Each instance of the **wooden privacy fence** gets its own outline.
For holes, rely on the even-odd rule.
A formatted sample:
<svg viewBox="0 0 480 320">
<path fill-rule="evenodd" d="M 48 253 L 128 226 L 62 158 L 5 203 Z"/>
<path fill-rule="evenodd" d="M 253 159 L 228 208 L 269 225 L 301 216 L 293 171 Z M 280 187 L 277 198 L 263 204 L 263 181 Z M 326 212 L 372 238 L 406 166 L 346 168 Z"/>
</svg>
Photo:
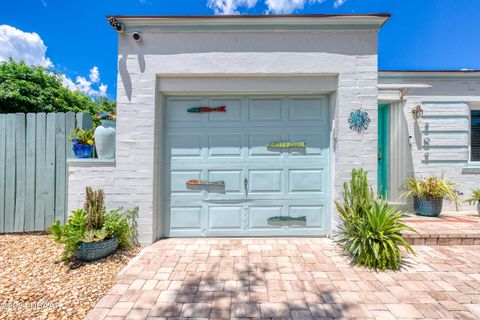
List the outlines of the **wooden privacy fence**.
<svg viewBox="0 0 480 320">
<path fill-rule="evenodd" d="M 66 159 L 73 157 L 71 143 L 67 141 L 66 136 L 77 127 L 86 128 L 92 128 L 92 116 L 81 113 L 30 113 L 26 114 L 18 113 L 16 114 L 0 114 L 0 233 L 38 231 L 43 231 L 57 219 L 64 223 L 67 217 L 67 168 Z"/>
</svg>

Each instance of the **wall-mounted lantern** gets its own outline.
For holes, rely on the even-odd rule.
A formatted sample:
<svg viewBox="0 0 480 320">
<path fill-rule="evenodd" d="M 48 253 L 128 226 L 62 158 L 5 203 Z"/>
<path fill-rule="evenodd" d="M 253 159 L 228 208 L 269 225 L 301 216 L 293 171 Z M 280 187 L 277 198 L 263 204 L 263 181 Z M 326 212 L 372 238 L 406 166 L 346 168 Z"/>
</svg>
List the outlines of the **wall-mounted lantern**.
<svg viewBox="0 0 480 320">
<path fill-rule="evenodd" d="M 418 119 L 422 117 L 423 117 L 423 110 L 421 106 L 419 105 L 415 107 L 413 107 L 411 112 L 412 112 L 414 119 Z"/>
</svg>

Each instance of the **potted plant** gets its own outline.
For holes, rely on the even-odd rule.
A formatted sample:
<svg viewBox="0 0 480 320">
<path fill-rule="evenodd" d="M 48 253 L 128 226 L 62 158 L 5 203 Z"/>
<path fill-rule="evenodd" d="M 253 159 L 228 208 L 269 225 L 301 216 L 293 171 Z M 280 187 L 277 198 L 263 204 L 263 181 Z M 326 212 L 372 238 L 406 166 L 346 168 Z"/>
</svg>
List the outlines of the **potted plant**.
<svg viewBox="0 0 480 320">
<path fill-rule="evenodd" d="M 115 158 L 115 147 L 116 125 L 116 115 L 113 113 L 101 113 L 96 115 L 96 118 L 100 120 L 101 124 L 95 129 L 95 137 L 97 154 L 100 159 L 111 159 Z"/>
<path fill-rule="evenodd" d="M 432 176 L 425 179 L 409 178 L 404 185 L 406 192 L 402 195 L 409 196 L 413 196 L 414 206 L 414 210 L 417 215 L 435 217 L 439 216 L 442 210 L 443 200 L 445 198 L 458 204 L 458 196 L 454 188 L 455 184 L 443 178 Z"/>
<path fill-rule="evenodd" d="M 86 189 L 86 201 L 83 209 L 74 210 L 66 223 L 63 227 L 58 220 L 48 230 L 54 237 L 54 241 L 64 244 L 64 249 L 62 258 L 65 262 L 69 260 L 92 261 L 97 260 L 108 256 L 115 253 L 118 248 L 127 249 L 133 245 L 134 241 L 134 234 L 133 219 L 138 209 L 128 210 L 125 211 L 120 208 L 115 210 L 107 211 L 104 205 L 104 194 L 102 189 L 95 191 L 88 187 Z"/>
<path fill-rule="evenodd" d="M 75 158 L 91 158 L 93 153 L 93 148 L 95 140 L 93 133 L 93 129 L 85 130 L 81 128 L 77 128 L 67 136 L 67 139 L 71 141 L 73 145 L 72 147 L 74 154 Z"/>
<path fill-rule="evenodd" d="M 472 190 L 472 195 L 465 201 L 467 202 L 471 205 L 477 204 L 477 211 L 480 215 L 480 188 L 478 188 Z"/>
</svg>

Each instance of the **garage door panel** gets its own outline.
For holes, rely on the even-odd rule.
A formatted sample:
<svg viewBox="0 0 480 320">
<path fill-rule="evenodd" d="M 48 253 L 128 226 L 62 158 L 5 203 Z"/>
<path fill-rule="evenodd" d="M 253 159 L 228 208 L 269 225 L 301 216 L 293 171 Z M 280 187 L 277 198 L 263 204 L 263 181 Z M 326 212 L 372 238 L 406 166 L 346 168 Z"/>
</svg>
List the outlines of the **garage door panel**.
<svg viewBox="0 0 480 320">
<path fill-rule="evenodd" d="M 273 229 L 277 228 L 277 226 L 269 224 L 268 221 L 269 218 L 277 216 L 284 216 L 284 206 L 250 206 L 249 211 L 249 225 L 251 229 Z"/>
<path fill-rule="evenodd" d="M 328 148 L 328 144 L 329 136 L 326 136 L 326 129 L 322 132 L 290 132 L 288 135 L 289 137 L 288 141 L 294 141 L 296 142 L 300 141 L 304 141 L 306 145 L 306 148 L 302 150 L 295 149 L 290 152 L 289 153 L 291 157 L 296 157 L 304 159 L 306 157 L 325 157 Z"/>
<path fill-rule="evenodd" d="M 244 210 L 242 206 L 214 206 L 208 208 L 208 229 L 233 229 L 242 230 L 242 218 Z"/>
<path fill-rule="evenodd" d="M 202 121 L 202 117 L 200 113 L 191 113 L 186 111 L 192 107 L 197 107 L 205 104 L 207 100 L 199 98 L 185 99 L 170 98 L 168 101 L 168 107 L 166 113 L 167 118 L 171 123 L 178 122 L 198 122 Z"/>
<path fill-rule="evenodd" d="M 193 179 L 198 179 L 198 180 L 202 179 L 202 170 L 193 170 L 189 171 L 183 170 L 185 171 L 171 171 L 170 177 L 170 191 L 173 195 L 177 194 L 194 193 L 201 193 L 201 190 L 199 188 L 191 187 L 187 186 L 186 181 Z"/>
<path fill-rule="evenodd" d="M 224 193 L 229 194 L 243 194 L 242 177 L 243 175 L 242 170 L 208 170 L 208 180 L 213 181 L 224 181 L 225 185 L 224 189 Z"/>
<path fill-rule="evenodd" d="M 253 132 L 248 134 L 248 143 L 249 141 L 248 148 L 250 157 L 281 157 L 281 152 L 277 149 L 272 149 L 266 146 L 270 143 L 283 140 L 283 133 L 279 132 L 271 132 L 265 133 L 257 132 Z"/>
<path fill-rule="evenodd" d="M 248 175 L 248 184 L 249 188 L 248 192 L 249 194 L 262 193 L 282 193 L 283 187 L 283 170 L 269 169 L 271 170 L 249 170 Z"/>
<path fill-rule="evenodd" d="M 223 133 L 213 133 L 208 135 L 208 139 L 209 143 L 208 152 L 209 157 L 242 157 L 243 143 L 243 133 L 231 133 L 227 134 Z"/>
<path fill-rule="evenodd" d="M 202 213 L 203 207 L 172 207 L 170 210 L 171 214 L 170 223 L 170 227 L 172 230 L 187 229 L 202 230 L 201 225 Z"/>
<path fill-rule="evenodd" d="M 251 99 L 249 102 L 249 118 L 250 122 L 263 121 L 282 121 L 283 117 L 283 104 L 282 99 Z"/>
<path fill-rule="evenodd" d="M 324 170 L 320 169 L 316 170 L 306 169 L 293 169 L 289 171 L 289 193 L 324 193 L 323 181 L 325 181 Z"/>
<path fill-rule="evenodd" d="M 328 108 L 318 108 L 318 106 L 323 104 L 322 99 L 291 99 L 288 108 L 289 121 L 315 121 L 319 124 L 325 123 L 328 119 Z"/>
<path fill-rule="evenodd" d="M 230 122 L 235 121 L 240 122 L 243 118 L 243 114 L 242 99 L 224 99 L 210 99 L 209 106 L 213 107 L 226 106 L 226 112 L 212 112 L 208 114 L 208 122 L 214 122 L 225 121 Z"/>
<path fill-rule="evenodd" d="M 297 226 L 293 225 L 292 228 L 318 228 L 325 229 L 325 223 L 326 217 L 325 206 L 321 205 L 301 205 L 297 206 L 289 206 L 289 217 L 296 218 L 305 217 L 306 221 L 306 226 Z"/>
<path fill-rule="evenodd" d="M 193 157 L 198 158 L 202 157 L 202 134 L 169 134 L 167 138 L 167 148 L 170 157 Z"/>
</svg>

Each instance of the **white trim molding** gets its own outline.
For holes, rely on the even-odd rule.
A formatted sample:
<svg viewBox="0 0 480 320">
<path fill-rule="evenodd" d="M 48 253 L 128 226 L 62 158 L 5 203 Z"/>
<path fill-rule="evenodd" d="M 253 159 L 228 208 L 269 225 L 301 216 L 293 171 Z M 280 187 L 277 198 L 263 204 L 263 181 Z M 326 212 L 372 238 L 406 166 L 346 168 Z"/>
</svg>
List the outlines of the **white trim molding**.
<svg viewBox="0 0 480 320">
<path fill-rule="evenodd" d="M 108 16 L 107 19 L 114 18 L 124 25 L 126 32 L 138 31 L 155 30 L 166 32 L 170 31 L 177 32 L 196 32 L 209 31 L 226 32 L 239 31 L 243 32 L 248 31 L 284 31 L 329 30 L 372 30 L 377 31 L 387 22 L 390 17 L 388 14 L 374 14 L 372 15 L 292 15 L 276 16 L 272 15 L 252 16 L 139 16 Z"/>
</svg>

